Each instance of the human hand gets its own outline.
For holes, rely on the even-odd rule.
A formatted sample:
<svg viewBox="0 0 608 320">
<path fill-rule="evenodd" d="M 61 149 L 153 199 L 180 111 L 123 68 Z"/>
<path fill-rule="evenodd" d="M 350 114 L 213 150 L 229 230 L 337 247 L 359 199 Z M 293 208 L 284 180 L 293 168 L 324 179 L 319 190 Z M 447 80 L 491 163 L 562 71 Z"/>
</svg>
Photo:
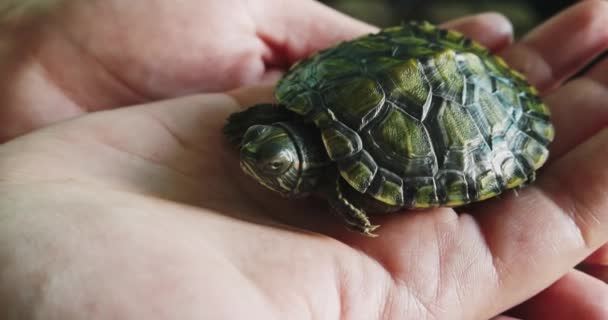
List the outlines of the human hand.
<svg viewBox="0 0 608 320">
<path fill-rule="evenodd" d="M 264 92 L 256 89 L 184 98 L 95 114 L 39 131 L 8 143 L 0 149 L 0 209 L 2 213 L 0 261 L 4 261 L 2 291 L 3 305 L 14 306 L 5 317 L 26 318 L 32 313 L 58 319 L 103 318 L 220 318 L 330 318 L 365 319 L 386 318 L 487 319 L 526 299 L 563 277 L 542 294 L 562 298 L 565 291 L 571 293 L 568 303 L 530 301 L 523 312 L 533 313 L 549 306 L 560 315 L 583 310 L 605 318 L 601 305 L 583 304 L 591 292 L 601 299 L 606 299 L 605 287 L 586 274 L 568 270 L 608 240 L 606 198 L 602 193 L 608 184 L 608 173 L 602 164 L 608 140 L 604 129 L 608 116 L 604 108 L 607 64 L 601 64 L 586 77 L 545 94 L 554 114 L 557 131 L 552 160 L 536 185 L 523 190 L 518 197 L 509 196 L 482 204 L 460 217 L 448 209 L 392 216 L 382 221 L 381 238 L 372 240 L 344 231 L 340 220 L 334 219 L 320 203 L 283 201 L 257 187 L 240 173 L 234 152 L 222 140 L 220 129 L 227 114 L 264 99 Z M 523 68 L 540 88 L 552 88 L 606 45 L 606 35 L 594 32 L 606 18 L 606 7 L 597 0 L 577 7 L 503 53 L 515 66 L 538 56 L 535 65 L 551 66 L 552 76 Z M 574 37 L 579 44 L 553 57 L 559 43 L 549 41 L 558 33 L 565 45 Z M 484 43 L 504 43 L 505 34 L 495 34 Z M 573 283 L 587 290 L 563 290 L 565 283 Z M 540 55 L 519 53 L 531 47 Z M 289 226 L 299 226 L 319 233 L 304 232 Z M 555 188 L 572 185 L 572 191 Z M 567 181 L 557 187 L 553 180 Z"/>
<path fill-rule="evenodd" d="M 191 93 L 222 91 L 265 80 L 275 79 L 289 64 L 337 41 L 371 31 L 373 27 L 338 13 L 314 1 L 261 0 L 149 1 L 140 0 L 78 1 L 70 0 L 38 1 L 9 0 L 0 5 L 0 36 L 3 40 L 1 70 L 5 80 L 0 85 L 0 95 L 7 98 L 0 110 L 0 141 L 56 121 L 97 110 L 113 108 Z"/>
<path fill-rule="evenodd" d="M 0 36 L 2 40 L 0 68 L 4 81 L 0 82 L 0 96 L 5 97 L 0 112 L 0 142 L 45 125 L 88 112 L 142 103 L 194 93 L 223 91 L 263 81 L 272 82 L 292 63 L 336 42 L 373 31 L 373 27 L 343 15 L 315 1 L 299 0 L 217 0 L 155 1 L 133 0 L 82 1 L 68 0 L 38 1 L 6 0 L 0 7 Z M 489 24 L 490 19 L 481 19 L 479 23 L 463 23 L 460 28 L 481 40 L 498 27 Z M 499 47 L 506 43 L 492 43 Z"/>
<path fill-rule="evenodd" d="M 262 81 L 273 81 L 292 63 L 336 42 L 373 31 L 373 27 L 338 13 L 314 1 L 268 0 L 142 1 L 82 1 L 68 0 L 38 1 L 6 0 L 0 7 L 0 37 L 3 42 L 0 70 L 5 80 L 0 83 L 0 95 L 6 98 L 0 112 L 0 142 L 42 126 L 91 111 L 114 108 L 192 93 L 223 91 Z M 463 25 L 464 29 L 483 39 L 483 32 L 495 26 Z"/>
</svg>

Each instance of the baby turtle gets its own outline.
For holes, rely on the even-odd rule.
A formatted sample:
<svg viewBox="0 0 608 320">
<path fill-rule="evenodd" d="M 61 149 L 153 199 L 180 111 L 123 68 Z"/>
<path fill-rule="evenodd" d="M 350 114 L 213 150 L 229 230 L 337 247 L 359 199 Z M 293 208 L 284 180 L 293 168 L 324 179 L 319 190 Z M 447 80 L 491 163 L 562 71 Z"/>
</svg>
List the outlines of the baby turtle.
<svg viewBox="0 0 608 320">
<path fill-rule="evenodd" d="M 372 237 L 377 226 L 369 222 L 368 214 L 443 206 L 455 207 L 491 198 L 508 189 L 519 188 L 532 182 L 536 172 L 548 159 L 548 147 L 554 136 L 549 110 L 523 75 L 509 67 L 501 58 L 490 53 L 488 49 L 456 32 L 442 29 L 427 22 L 413 22 L 358 38 L 319 52 L 293 66 L 280 81 L 275 90 L 276 104 L 260 104 L 230 116 L 223 130 L 230 141 L 239 146 L 242 169 L 264 186 L 287 197 L 300 197 L 316 194 L 323 195 L 351 229 Z"/>
</svg>

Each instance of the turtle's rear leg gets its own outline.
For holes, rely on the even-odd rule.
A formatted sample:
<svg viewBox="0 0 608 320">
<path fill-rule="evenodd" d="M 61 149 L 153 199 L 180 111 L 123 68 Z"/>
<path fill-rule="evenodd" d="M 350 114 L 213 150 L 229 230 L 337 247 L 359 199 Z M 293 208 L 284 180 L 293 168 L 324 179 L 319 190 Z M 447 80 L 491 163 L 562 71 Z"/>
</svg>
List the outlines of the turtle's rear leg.
<svg viewBox="0 0 608 320">
<path fill-rule="evenodd" d="M 366 213 L 351 202 L 343 191 L 341 184 L 341 178 L 339 174 L 334 184 L 333 182 L 328 188 L 327 197 L 331 206 L 345 221 L 349 229 L 360 233 L 369 237 L 376 237 L 378 236 L 372 232 L 380 226 L 378 225 L 372 225 Z"/>
<path fill-rule="evenodd" d="M 294 114 L 281 105 L 273 104 L 257 104 L 243 111 L 231 114 L 228 118 L 223 130 L 224 134 L 228 137 L 229 141 L 235 145 L 240 145 L 243 137 L 248 128 L 254 125 L 269 125 L 278 122 L 294 120 Z"/>
</svg>

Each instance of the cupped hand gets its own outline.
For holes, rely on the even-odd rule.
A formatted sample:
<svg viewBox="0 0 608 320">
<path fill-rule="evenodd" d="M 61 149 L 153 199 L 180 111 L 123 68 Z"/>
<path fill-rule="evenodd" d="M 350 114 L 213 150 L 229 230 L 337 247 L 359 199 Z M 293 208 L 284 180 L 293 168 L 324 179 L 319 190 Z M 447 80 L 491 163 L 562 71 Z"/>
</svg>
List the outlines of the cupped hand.
<svg viewBox="0 0 608 320">
<path fill-rule="evenodd" d="M 220 134 L 223 121 L 232 112 L 269 98 L 268 88 L 243 89 L 224 94 L 198 95 L 92 114 L 36 131 L 0 147 L 0 258 L 3 276 L 0 281 L 0 299 L 6 319 L 243 319 L 489 319 L 535 296 L 514 312 L 529 318 L 539 314 L 559 320 L 584 312 L 592 319 L 606 318 L 608 293 L 602 281 L 572 269 L 608 241 L 608 171 L 604 164 L 608 148 L 608 77 L 608 62 L 602 62 L 583 77 L 562 85 L 563 80 L 608 46 L 608 35 L 602 25 L 608 16 L 608 6 L 603 1 L 586 1 L 547 23 L 513 46 L 499 48 L 510 39 L 509 33 L 486 32 L 480 40 L 497 50 L 544 91 L 545 98 L 553 111 L 557 133 L 550 162 L 532 187 L 474 206 L 458 216 L 451 208 L 395 215 L 376 221 L 383 225 L 376 240 L 346 231 L 338 218 L 331 216 L 323 202 L 282 200 L 257 186 L 240 172 L 236 154 Z M 466 26 L 485 24 L 487 16 L 450 25 L 471 35 Z M 597 254 L 591 262 L 597 265 L 607 264 Z"/>
</svg>

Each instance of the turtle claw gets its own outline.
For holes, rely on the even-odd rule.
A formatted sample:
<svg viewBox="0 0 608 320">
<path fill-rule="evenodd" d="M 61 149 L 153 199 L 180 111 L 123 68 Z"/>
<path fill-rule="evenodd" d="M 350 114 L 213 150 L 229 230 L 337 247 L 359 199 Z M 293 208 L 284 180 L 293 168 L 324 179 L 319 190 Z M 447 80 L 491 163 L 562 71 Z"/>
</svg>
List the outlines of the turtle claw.
<svg viewBox="0 0 608 320">
<path fill-rule="evenodd" d="M 379 235 L 375 233 L 373 232 L 380 227 L 380 225 L 376 225 L 366 224 L 363 225 L 354 223 L 350 221 L 347 221 L 349 230 L 370 238 L 375 238 L 379 237 Z"/>
<path fill-rule="evenodd" d="M 381 226 L 377 225 L 372 225 L 365 211 L 359 208 L 352 203 L 342 191 L 341 182 L 339 175 L 334 185 L 328 195 L 328 199 L 335 212 L 339 214 L 343 218 L 349 229 L 362 235 L 374 238 L 379 236 L 373 232 Z"/>
<path fill-rule="evenodd" d="M 364 235 L 371 238 L 376 238 L 380 236 L 372 231 L 374 231 L 380 227 L 380 225 L 370 225 L 362 233 Z"/>
</svg>

